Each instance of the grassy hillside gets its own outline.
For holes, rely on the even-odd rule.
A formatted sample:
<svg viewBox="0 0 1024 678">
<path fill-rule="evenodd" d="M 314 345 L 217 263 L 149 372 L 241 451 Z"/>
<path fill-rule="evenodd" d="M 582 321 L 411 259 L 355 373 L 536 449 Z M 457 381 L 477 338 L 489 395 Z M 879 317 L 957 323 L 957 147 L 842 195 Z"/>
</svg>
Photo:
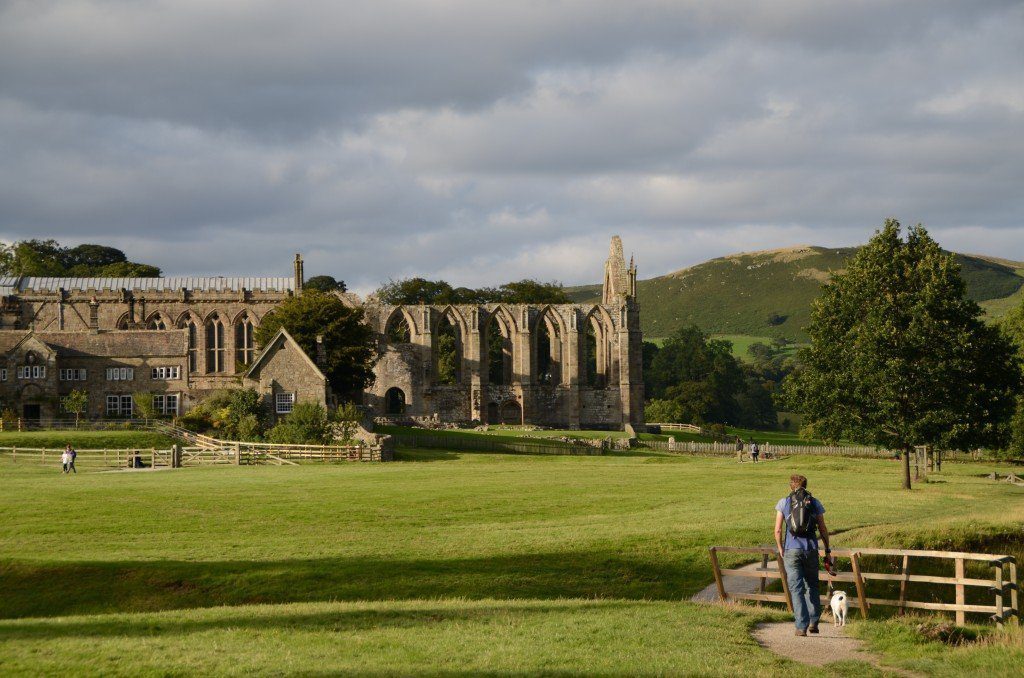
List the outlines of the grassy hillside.
<svg viewBox="0 0 1024 678">
<path fill-rule="evenodd" d="M 539 457 L 405 451 L 398 463 L 284 467 L 210 467 L 155 473 L 85 473 L 68 478 L 39 465 L 0 463 L 0 673 L 5 675 L 350 674 L 580 674 L 822 675 L 822 670 L 788 664 L 757 645 L 747 633 L 756 620 L 781 617 L 778 611 L 698 605 L 684 601 L 711 581 L 707 547 L 712 544 L 758 544 L 770 537 L 772 505 L 785 493 L 791 472 L 806 473 L 829 510 L 829 522 L 839 544 L 934 544 L 954 531 L 1010 533 L 1024 516 L 1018 488 L 984 479 L 992 465 L 947 465 L 939 482 L 920 484 L 911 494 L 899 491 L 897 465 L 886 461 L 805 458 L 739 467 L 730 460 L 659 456 Z M 1019 646 L 995 658 L 982 646 L 955 668 L 988 676 L 1024 661 Z M 827 675 L 873 675 L 861 665 L 827 669 Z M 934 661 L 939 671 L 958 650 L 940 646 Z M 726 500 L 708 502 L 709 487 Z"/>
<path fill-rule="evenodd" d="M 645 335 L 664 338 L 680 326 L 695 324 L 710 333 L 775 337 L 799 341 L 808 340 L 803 328 L 809 322 L 810 306 L 821 286 L 835 272 L 842 271 L 855 248 L 833 248 L 799 246 L 785 249 L 730 255 L 638 283 L 638 296 L 642 306 L 641 319 Z M 971 297 L 982 304 L 993 318 L 1001 316 L 1024 296 L 1024 264 L 984 256 L 957 254 Z M 571 288 L 569 292 L 574 301 L 587 302 L 599 299 L 600 285 Z"/>
</svg>

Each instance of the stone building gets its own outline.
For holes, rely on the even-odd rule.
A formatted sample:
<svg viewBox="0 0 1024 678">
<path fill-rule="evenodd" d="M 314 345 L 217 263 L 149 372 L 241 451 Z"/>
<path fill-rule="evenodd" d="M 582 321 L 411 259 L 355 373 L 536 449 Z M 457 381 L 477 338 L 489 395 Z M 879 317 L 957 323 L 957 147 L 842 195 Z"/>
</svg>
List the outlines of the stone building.
<svg viewBox="0 0 1024 678">
<path fill-rule="evenodd" d="M 515 304 L 389 306 L 366 303 L 366 321 L 379 332 L 381 355 L 376 367 L 376 380 L 365 395 L 365 402 L 376 413 L 390 417 L 432 418 L 450 422 L 527 423 L 574 428 L 621 428 L 626 424 L 643 425 L 642 340 L 636 296 L 636 266 L 625 266 L 621 240 L 615 236 L 605 265 L 602 303 L 545 305 Z"/>
<path fill-rule="evenodd" d="M 166 413 L 181 413 L 214 390 L 254 386 L 266 396 L 272 412 L 286 415 L 292 401 L 330 402 L 329 386 L 314 357 L 307 356 L 285 331 L 261 351 L 254 341 L 255 327 L 282 301 L 303 291 L 303 261 L 296 255 L 292 277 L 45 278 L 35 277 L 0 277 L 0 353 L 7 368 L 0 368 L 0 405 L 32 419 L 59 416 L 59 399 L 74 387 L 84 387 L 90 394 L 88 416 L 125 416 L 133 393 L 154 392 Z M 376 380 L 363 395 L 364 404 L 377 416 L 463 422 L 531 423 L 572 427 L 615 427 L 643 425 L 642 355 L 634 264 L 625 265 L 621 241 L 615 236 L 605 267 L 602 300 L 594 304 L 525 305 L 389 306 L 339 293 L 347 305 L 364 307 L 366 321 L 377 331 L 380 358 L 375 368 Z"/>
</svg>

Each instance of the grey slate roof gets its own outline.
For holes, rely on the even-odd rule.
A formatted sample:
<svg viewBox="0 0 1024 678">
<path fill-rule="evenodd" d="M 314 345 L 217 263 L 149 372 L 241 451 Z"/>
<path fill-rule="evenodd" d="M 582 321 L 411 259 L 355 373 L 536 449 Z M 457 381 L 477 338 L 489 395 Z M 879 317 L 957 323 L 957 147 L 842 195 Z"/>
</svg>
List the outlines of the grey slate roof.
<svg viewBox="0 0 1024 678">
<path fill-rule="evenodd" d="M 121 330 L 100 332 L 78 331 L 35 332 L 27 330 L 0 330 L 0 353 L 8 352 L 27 336 L 31 334 L 55 350 L 60 357 L 103 357 L 120 358 L 143 357 L 180 357 L 188 355 L 188 330 Z"/>
<path fill-rule="evenodd" d="M 183 288 L 198 291 L 239 291 L 243 289 L 258 291 L 276 291 L 281 292 L 294 291 L 294 279 L 290 277 L 226 277 L 218 276 L 142 278 L 60 277 L 26 277 L 0 276 L 0 294 L 7 295 L 28 291 L 57 292 L 60 288 L 68 291 L 107 290 L 176 291 Z"/>
</svg>

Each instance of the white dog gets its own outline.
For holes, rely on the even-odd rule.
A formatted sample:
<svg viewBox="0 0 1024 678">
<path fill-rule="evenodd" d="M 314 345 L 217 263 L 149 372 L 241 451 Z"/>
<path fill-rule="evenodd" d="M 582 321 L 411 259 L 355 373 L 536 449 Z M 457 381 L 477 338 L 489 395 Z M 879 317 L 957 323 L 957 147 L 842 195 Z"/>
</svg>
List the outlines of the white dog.
<svg viewBox="0 0 1024 678">
<path fill-rule="evenodd" d="M 834 625 L 839 626 L 845 626 L 848 609 L 847 597 L 845 591 L 835 591 L 830 601 L 830 605 L 833 617 Z"/>
</svg>

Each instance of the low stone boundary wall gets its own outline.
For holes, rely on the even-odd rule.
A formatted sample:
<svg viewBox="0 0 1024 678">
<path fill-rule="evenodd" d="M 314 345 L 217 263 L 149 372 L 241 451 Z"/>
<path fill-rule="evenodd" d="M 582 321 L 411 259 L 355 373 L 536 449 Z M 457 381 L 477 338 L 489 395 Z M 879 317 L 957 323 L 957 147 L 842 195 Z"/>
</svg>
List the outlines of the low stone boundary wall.
<svg viewBox="0 0 1024 678">
<path fill-rule="evenodd" d="M 393 437 L 397 446 L 413 448 L 439 449 L 522 454 L 571 455 L 602 455 L 609 448 L 607 444 L 595 446 L 590 444 L 571 443 L 545 439 L 511 441 L 499 439 L 487 440 L 485 436 L 425 435 L 394 434 Z"/>
</svg>

